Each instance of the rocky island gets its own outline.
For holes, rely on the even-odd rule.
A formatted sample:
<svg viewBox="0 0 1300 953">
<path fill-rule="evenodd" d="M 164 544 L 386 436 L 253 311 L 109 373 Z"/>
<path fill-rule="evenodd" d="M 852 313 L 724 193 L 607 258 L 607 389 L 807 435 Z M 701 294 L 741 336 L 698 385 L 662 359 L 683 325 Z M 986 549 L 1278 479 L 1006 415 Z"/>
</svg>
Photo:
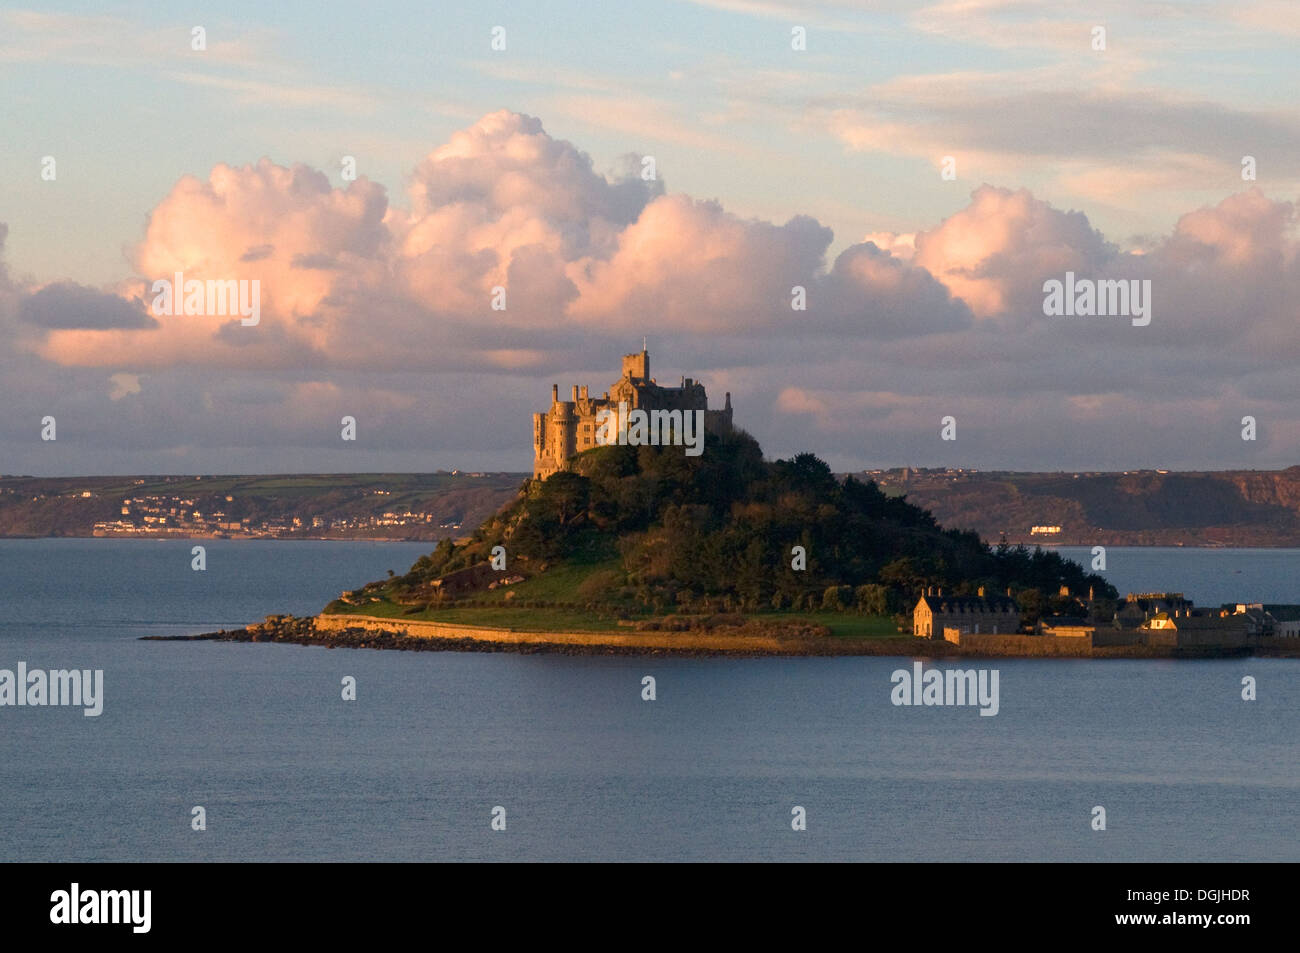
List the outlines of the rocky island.
<svg viewBox="0 0 1300 953">
<path fill-rule="evenodd" d="M 195 638 L 397 649 L 597 653 L 800 655 L 882 654 L 1104 657 L 1169 657 L 1291 652 L 1300 636 L 1300 607 L 1240 606 L 1235 612 L 1196 610 L 1185 600 L 1133 604 L 1103 578 L 1054 552 L 1001 542 L 993 547 L 974 531 L 943 528 L 930 511 L 857 476 L 839 477 L 813 453 L 767 461 L 755 439 L 734 424 L 729 394 L 722 411 L 709 410 L 704 384 L 684 377 L 680 388 L 656 384 L 644 350 L 623 360 L 623 376 L 601 398 L 576 385 L 568 402 L 553 387 L 549 411 L 534 415 L 534 475 L 465 539 L 444 538 L 406 572 L 344 592 L 314 618 L 273 617 L 245 629 Z M 685 413 L 699 415 L 701 444 L 686 448 L 675 438 Z M 618 442 L 598 438 L 613 414 L 621 418 Z"/>
</svg>

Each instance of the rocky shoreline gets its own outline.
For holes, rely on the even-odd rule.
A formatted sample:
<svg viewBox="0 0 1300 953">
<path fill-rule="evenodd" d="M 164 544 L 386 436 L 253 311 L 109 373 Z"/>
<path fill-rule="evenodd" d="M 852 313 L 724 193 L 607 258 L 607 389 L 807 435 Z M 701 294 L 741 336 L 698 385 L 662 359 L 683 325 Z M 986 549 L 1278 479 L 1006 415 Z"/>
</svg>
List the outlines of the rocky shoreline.
<svg viewBox="0 0 1300 953">
<path fill-rule="evenodd" d="M 506 652 L 525 654 L 555 654 L 575 656 L 736 657 L 807 657 L 880 656 L 942 658 L 1065 658 L 1060 656 L 961 648 L 950 643 L 909 637 L 858 639 L 829 637 L 776 639 L 768 646 L 755 646 L 751 640 L 730 641 L 726 635 L 692 639 L 693 645 L 628 645 L 615 640 L 628 638 L 619 633 L 591 633 L 581 641 L 550 641 L 541 633 L 522 638 L 419 636 L 360 625 L 318 627 L 316 617 L 272 616 L 263 622 L 240 629 L 195 635 L 141 637 L 147 641 L 205 641 L 279 643 L 334 648 L 410 651 Z M 1212 649 L 1199 651 L 1149 646 L 1095 647 L 1089 658 L 1170 658 L 1181 659 L 1238 658 L 1251 656 L 1300 658 L 1300 644 L 1258 649 Z"/>
</svg>

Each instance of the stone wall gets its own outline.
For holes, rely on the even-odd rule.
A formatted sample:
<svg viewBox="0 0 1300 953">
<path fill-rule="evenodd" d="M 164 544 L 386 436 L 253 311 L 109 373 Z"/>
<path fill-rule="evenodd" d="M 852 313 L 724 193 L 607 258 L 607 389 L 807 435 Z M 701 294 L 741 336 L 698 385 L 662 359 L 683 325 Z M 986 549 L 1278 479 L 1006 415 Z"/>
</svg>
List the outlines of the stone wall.
<svg viewBox="0 0 1300 953">
<path fill-rule="evenodd" d="M 1246 632 L 1243 626 L 1228 626 L 1224 625 L 1203 629 L 1181 630 L 1176 633 L 1178 646 L 1191 648 L 1210 647 L 1247 647 L 1259 645 L 1259 637 Z"/>
<path fill-rule="evenodd" d="M 530 632 L 438 622 L 397 619 L 345 614 L 323 614 L 316 617 L 315 626 L 318 631 L 327 632 L 359 628 L 408 636 L 414 638 L 473 639 L 488 642 L 514 644 L 541 644 L 587 646 L 613 646 L 646 649 L 713 650 L 769 652 L 778 651 L 790 645 L 774 637 L 750 636 L 724 636 L 707 632 L 636 632 L 624 633 L 602 632 Z"/>
<path fill-rule="evenodd" d="M 1087 657 L 1091 655 L 1093 639 L 1088 636 L 1061 637 L 1013 634 L 963 633 L 949 627 L 944 630 L 944 638 L 963 649 L 974 652 L 985 651 L 996 653 L 1012 653 L 1025 656 L 1062 656 Z"/>
</svg>

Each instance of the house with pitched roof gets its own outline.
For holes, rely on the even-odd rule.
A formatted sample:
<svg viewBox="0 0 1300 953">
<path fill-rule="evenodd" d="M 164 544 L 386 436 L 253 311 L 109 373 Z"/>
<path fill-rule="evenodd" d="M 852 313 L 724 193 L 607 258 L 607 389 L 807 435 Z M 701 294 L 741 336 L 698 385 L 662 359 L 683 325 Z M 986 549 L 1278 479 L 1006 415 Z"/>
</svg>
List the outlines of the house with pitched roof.
<svg viewBox="0 0 1300 953">
<path fill-rule="evenodd" d="M 914 609 L 914 636 L 921 638 L 943 638 L 945 628 L 953 628 L 964 634 L 1016 634 L 1020 627 L 1020 616 L 1018 604 L 1010 596 L 986 595 L 982 587 L 977 596 L 944 596 L 941 588 L 929 591 L 920 598 Z"/>
</svg>

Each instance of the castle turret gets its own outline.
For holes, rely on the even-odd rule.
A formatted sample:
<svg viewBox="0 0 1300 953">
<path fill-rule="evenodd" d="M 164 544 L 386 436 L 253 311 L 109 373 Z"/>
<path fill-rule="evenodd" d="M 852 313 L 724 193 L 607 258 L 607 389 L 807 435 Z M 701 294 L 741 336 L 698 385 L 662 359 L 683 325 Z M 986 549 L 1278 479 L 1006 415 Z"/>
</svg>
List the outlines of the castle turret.
<svg viewBox="0 0 1300 953">
<path fill-rule="evenodd" d="M 624 355 L 622 359 L 622 377 L 633 380 L 644 380 L 649 378 L 648 352 L 644 349 L 639 353 Z"/>
</svg>

